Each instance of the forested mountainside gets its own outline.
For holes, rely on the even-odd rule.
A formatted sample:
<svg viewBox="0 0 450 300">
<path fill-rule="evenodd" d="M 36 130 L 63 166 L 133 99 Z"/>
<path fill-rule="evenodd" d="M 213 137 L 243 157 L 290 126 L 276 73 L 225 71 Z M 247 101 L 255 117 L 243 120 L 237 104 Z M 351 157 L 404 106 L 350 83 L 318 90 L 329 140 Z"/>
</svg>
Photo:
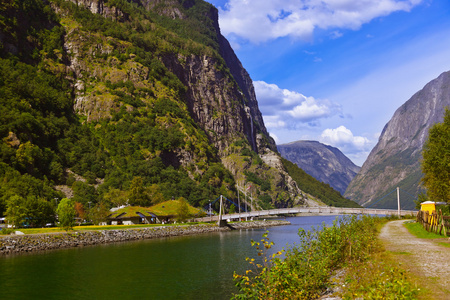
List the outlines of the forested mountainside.
<svg viewBox="0 0 450 300">
<path fill-rule="evenodd" d="M 298 185 L 301 190 L 306 193 L 313 194 L 320 201 L 329 206 L 340 207 L 349 207 L 347 208 L 361 207 L 360 205 L 353 201 L 343 197 L 340 192 L 333 188 L 329 184 L 322 182 L 320 182 L 312 176 L 292 162 L 284 158 L 282 158 L 283 163 L 286 167 L 289 173 Z"/>
<path fill-rule="evenodd" d="M 254 202 L 260 207 L 289 206 L 303 201 L 298 188 L 276 158 L 274 142 L 268 135 L 258 108 L 251 80 L 218 28 L 217 9 L 204 1 L 69 1 L 11 0 L 2 3 L 0 10 L 0 94 L 1 108 L 0 132 L 1 140 L 0 175 L 2 182 L 0 189 L 0 215 L 9 207 L 21 207 L 23 212 L 51 210 L 65 194 L 87 207 L 101 205 L 106 207 L 126 203 L 147 205 L 169 199 L 183 197 L 198 208 L 221 194 L 236 199 L 236 184 L 251 186 L 259 200 Z"/>
<path fill-rule="evenodd" d="M 0 135 L 1 139 L 0 174 L 0 216 L 7 211 L 44 223 L 62 197 L 72 197 L 86 209 L 101 210 L 126 203 L 147 206 L 170 199 L 183 197 L 192 205 L 201 207 L 221 194 L 231 199 L 237 199 L 237 185 L 241 190 L 250 189 L 255 198 L 254 208 L 286 207 L 304 203 L 309 196 L 301 191 L 287 172 L 264 125 L 250 78 L 226 40 L 220 33 L 217 9 L 202 0 L 149 0 L 145 1 L 107 0 L 6 0 L 0 7 Z"/>
<path fill-rule="evenodd" d="M 396 111 L 391 119 L 385 126 L 377 144 L 372 151 L 360 171 L 350 184 L 346 192 L 345 196 L 365 206 L 373 205 L 373 207 L 397 208 L 397 196 L 395 192 L 389 196 L 382 198 L 397 187 L 401 188 L 400 195 L 402 208 L 411 209 L 415 207 L 414 201 L 422 191 L 422 187 L 420 181 L 423 176 L 420 165 L 423 146 L 428 136 L 429 128 L 436 123 L 443 121 L 445 107 L 450 106 L 450 72 L 444 72 L 437 78 L 426 84 L 424 88 L 415 94 Z M 373 203 L 380 199 L 378 203 Z"/>
<path fill-rule="evenodd" d="M 338 149 L 334 147 L 326 145 L 316 141 L 297 141 L 286 144 L 276 145 L 282 157 L 294 163 L 314 178 L 329 185 L 343 195 L 348 185 L 361 168 L 357 166 Z"/>
</svg>

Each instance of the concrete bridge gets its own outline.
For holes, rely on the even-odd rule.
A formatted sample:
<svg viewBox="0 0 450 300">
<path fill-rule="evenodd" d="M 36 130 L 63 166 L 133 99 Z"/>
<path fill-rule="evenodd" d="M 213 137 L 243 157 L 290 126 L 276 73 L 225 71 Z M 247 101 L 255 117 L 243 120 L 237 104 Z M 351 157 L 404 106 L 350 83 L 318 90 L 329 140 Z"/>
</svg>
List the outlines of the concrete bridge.
<svg viewBox="0 0 450 300">
<path fill-rule="evenodd" d="M 412 215 L 416 215 L 417 211 L 410 210 L 384 209 L 362 208 L 351 208 L 329 207 L 298 207 L 294 208 L 285 208 L 266 210 L 228 214 L 225 214 L 220 217 L 224 220 L 244 218 L 261 217 L 273 215 L 293 214 L 312 215 L 322 214 L 333 215 L 356 214 L 385 215 L 398 215 L 403 216 Z M 213 221 L 218 221 L 220 216 L 216 215 L 196 219 L 196 221 L 202 222 Z"/>
</svg>

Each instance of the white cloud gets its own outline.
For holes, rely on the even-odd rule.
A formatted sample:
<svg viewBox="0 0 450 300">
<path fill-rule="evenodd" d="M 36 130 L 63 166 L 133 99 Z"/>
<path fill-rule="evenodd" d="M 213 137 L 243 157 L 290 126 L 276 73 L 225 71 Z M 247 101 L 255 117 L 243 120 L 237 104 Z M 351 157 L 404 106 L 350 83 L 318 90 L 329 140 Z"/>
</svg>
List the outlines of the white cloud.
<svg viewBox="0 0 450 300">
<path fill-rule="evenodd" d="M 268 129 L 291 128 L 295 128 L 301 126 L 313 126 L 317 124 L 320 119 L 328 118 L 336 114 L 340 114 L 342 110 L 340 106 L 327 100 L 316 99 L 312 97 L 307 97 L 297 92 L 279 88 L 276 84 L 269 84 L 263 81 L 255 81 L 254 86 L 261 112 L 264 117 L 265 124 Z"/>
<path fill-rule="evenodd" d="M 330 37 L 333 39 L 337 39 L 343 36 L 343 33 L 342 33 L 338 31 L 333 31 L 330 33 Z"/>
<path fill-rule="evenodd" d="M 368 139 L 368 138 L 360 136 L 354 136 L 352 132 L 344 126 L 339 126 L 338 128 L 332 129 L 325 129 L 322 133 L 320 137 L 320 142 L 336 147 L 347 153 L 359 153 L 367 151 L 373 147 L 373 142 Z"/>
<path fill-rule="evenodd" d="M 332 37 L 338 38 L 342 33 L 335 29 L 359 29 L 362 25 L 378 17 L 386 16 L 397 11 L 409 11 L 424 0 L 301 0 L 229 0 L 224 9 L 220 9 L 220 25 L 222 33 L 227 36 L 234 35 L 250 41 L 256 43 L 287 36 L 307 40 L 311 38 L 315 29 L 333 29 Z"/>
</svg>

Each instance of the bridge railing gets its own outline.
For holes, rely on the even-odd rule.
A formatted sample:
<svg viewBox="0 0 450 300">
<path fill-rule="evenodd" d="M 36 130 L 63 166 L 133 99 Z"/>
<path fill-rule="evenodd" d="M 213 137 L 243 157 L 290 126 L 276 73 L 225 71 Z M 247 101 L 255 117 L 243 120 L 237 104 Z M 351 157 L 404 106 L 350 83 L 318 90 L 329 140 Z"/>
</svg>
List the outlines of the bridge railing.
<svg viewBox="0 0 450 300">
<path fill-rule="evenodd" d="M 357 208 L 324 207 L 297 207 L 295 208 L 283 208 L 257 211 L 228 214 L 222 215 L 222 219 L 236 219 L 243 218 L 260 217 L 273 215 L 296 214 L 329 214 L 333 215 L 350 214 L 358 214 L 381 215 L 398 215 L 398 210 L 389 209 Z M 406 210 L 401 210 L 400 213 L 401 216 L 416 215 L 418 211 Z M 197 219 L 195 220 L 202 221 L 217 221 L 219 216 L 212 216 Z"/>
</svg>

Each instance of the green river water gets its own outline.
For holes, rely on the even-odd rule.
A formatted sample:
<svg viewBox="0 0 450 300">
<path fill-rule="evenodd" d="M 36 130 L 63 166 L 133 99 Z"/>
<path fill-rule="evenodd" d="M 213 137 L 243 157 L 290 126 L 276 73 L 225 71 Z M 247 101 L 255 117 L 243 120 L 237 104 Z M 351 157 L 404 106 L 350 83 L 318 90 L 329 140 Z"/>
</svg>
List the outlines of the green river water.
<svg viewBox="0 0 450 300">
<path fill-rule="evenodd" d="M 259 240 L 266 229 L 252 229 L 190 236 L 166 238 L 51 251 L 32 254 L 5 256 L 0 257 L 0 299 L 216 299 L 229 299 L 235 290 L 234 283 L 232 279 L 234 271 L 242 273 L 249 267 L 244 257 L 255 257 L 256 253 L 250 244 L 250 239 Z M 337 216 L 287 218 L 293 225 L 268 228 L 269 238 L 275 242 L 275 251 L 298 240 L 297 232 L 300 227 L 307 230 L 312 226 L 319 225 L 323 222 L 330 224 Z"/>
</svg>

